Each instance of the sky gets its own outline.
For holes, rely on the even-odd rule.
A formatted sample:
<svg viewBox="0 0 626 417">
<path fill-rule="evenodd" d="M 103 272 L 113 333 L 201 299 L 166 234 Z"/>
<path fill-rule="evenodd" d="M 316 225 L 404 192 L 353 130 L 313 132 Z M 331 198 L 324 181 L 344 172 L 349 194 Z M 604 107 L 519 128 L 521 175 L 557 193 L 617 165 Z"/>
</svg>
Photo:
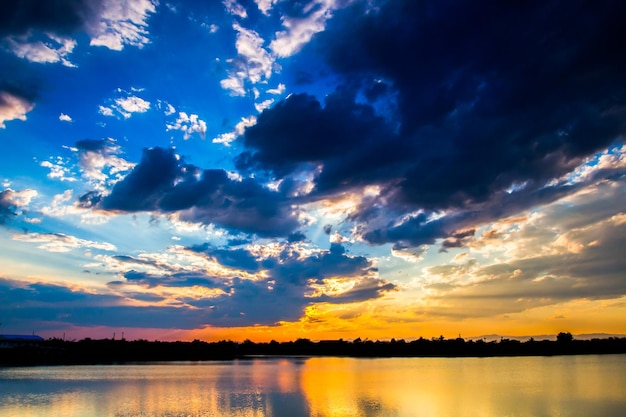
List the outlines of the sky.
<svg viewBox="0 0 626 417">
<path fill-rule="evenodd" d="M 1 4 L 0 31 L 0 334 L 22 333 L 70 339 L 116 337 L 168 340 L 216 340 L 375 339 L 499 335 L 626 333 L 626 55 L 624 51 L 626 3 L 619 1 L 568 1 L 492 2 L 488 1 L 262 0 L 187 1 L 183 0 L 15 0 Z"/>
</svg>

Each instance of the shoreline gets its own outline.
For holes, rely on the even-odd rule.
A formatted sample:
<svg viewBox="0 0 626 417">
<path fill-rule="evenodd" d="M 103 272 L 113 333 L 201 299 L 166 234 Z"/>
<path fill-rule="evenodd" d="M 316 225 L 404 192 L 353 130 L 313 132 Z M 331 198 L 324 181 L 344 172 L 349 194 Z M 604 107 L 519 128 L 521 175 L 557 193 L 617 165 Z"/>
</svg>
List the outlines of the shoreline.
<svg viewBox="0 0 626 417">
<path fill-rule="evenodd" d="M 0 367 L 25 366 L 137 364 L 152 362 L 185 362 L 251 360 L 256 358 L 331 357 L 364 358 L 444 358 L 558 356 L 620 354 L 626 353 L 626 338 L 575 340 L 568 334 L 560 334 L 561 338 L 537 341 L 532 339 L 524 342 L 506 339 L 491 342 L 456 339 L 418 339 L 408 342 L 403 340 L 373 341 L 357 339 L 353 341 L 331 340 L 314 342 L 307 339 L 301 339 L 291 342 L 256 343 L 248 340 L 240 343 L 230 341 L 206 342 L 195 340 L 191 342 L 166 342 L 139 340 L 133 341 L 108 339 L 72 341 L 51 339 L 35 343 L 22 343 L 12 347 L 0 348 Z"/>
</svg>

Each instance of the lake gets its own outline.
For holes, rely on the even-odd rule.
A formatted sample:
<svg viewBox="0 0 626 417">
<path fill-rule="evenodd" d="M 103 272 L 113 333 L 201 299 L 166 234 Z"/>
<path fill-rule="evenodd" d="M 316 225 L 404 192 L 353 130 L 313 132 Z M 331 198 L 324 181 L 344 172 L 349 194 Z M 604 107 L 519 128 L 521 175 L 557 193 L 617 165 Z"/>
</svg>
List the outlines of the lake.
<svg viewBox="0 0 626 417">
<path fill-rule="evenodd" d="M 626 409 L 626 355 L 591 355 L 587 356 L 464 358 L 399 358 L 377 359 L 333 358 L 269 358 L 216 362 L 186 362 L 121 365 L 0 368 L 0 417 L 62 416 L 67 417 L 117 416 L 121 417 L 234 416 L 334 417 L 341 416 L 456 417 L 504 416 L 508 417 L 537 416 L 623 417 Z"/>
</svg>

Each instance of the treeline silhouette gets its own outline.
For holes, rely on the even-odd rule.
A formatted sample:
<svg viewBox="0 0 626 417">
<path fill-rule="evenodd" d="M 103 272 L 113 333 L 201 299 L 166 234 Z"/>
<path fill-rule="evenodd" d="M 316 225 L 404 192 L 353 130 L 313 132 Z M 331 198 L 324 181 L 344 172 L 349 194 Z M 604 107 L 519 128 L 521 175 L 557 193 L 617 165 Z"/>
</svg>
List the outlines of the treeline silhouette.
<svg viewBox="0 0 626 417">
<path fill-rule="evenodd" d="M 521 341 L 503 338 L 498 341 L 468 340 L 461 338 L 447 339 L 443 337 L 428 339 L 377 341 L 357 339 L 351 341 L 341 340 L 314 341 L 303 339 L 287 342 L 268 342 L 258 343 L 248 340 L 240 343 L 231 341 L 207 342 L 196 340 L 189 342 L 172 342 L 137 340 L 132 341 L 110 339 L 70 341 L 54 338 L 34 344 L 0 348 L 0 365 L 32 365 L 99 364 L 165 361 L 189 361 L 242 359 L 260 356 L 333 356 L 360 357 L 478 357 L 501 356 L 534 356 L 626 353 L 626 338 L 609 337 L 605 339 L 575 340 L 570 333 L 558 333 L 556 340 L 533 340 Z"/>
</svg>

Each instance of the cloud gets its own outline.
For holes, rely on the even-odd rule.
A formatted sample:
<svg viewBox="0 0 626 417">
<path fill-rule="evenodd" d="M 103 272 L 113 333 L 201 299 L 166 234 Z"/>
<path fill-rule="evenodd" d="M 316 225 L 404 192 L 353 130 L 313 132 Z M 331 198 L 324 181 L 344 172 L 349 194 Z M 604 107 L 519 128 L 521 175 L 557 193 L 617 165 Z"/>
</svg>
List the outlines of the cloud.
<svg viewBox="0 0 626 417">
<path fill-rule="evenodd" d="M 237 37 L 235 45 L 240 59 L 239 63 L 245 66 L 246 70 L 245 78 L 253 84 L 258 83 L 271 77 L 274 61 L 270 53 L 262 47 L 264 41 L 257 32 L 247 29 L 234 22 L 233 28 L 237 33 Z"/>
<path fill-rule="evenodd" d="M 186 140 L 190 138 L 193 133 L 198 133 L 203 139 L 206 136 L 207 126 L 205 121 L 200 119 L 197 114 L 192 114 L 188 115 L 184 112 L 180 112 L 178 117 L 176 121 L 172 124 L 166 124 L 166 130 L 179 130 L 183 132 L 183 138 Z"/>
<path fill-rule="evenodd" d="M 73 120 L 69 115 L 62 113 L 59 116 L 59 120 L 62 121 L 71 123 Z"/>
<path fill-rule="evenodd" d="M 229 71 L 229 77 L 221 81 L 222 88 L 230 90 L 231 94 L 242 96 L 246 94 L 246 83 L 255 84 L 267 81 L 271 76 L 274 69 L 275 59 L 268 51 L 263 48 L 264 40 L 258 33 L 252 30 L 242 27 L 239 23 L 235 22 L 232 27 L 237 32 L 237 36 L 235 45 L 238 53 L 238 57 L 230 61 L 233 68 Z"/>
<path fill-rule="evenodd" d="M 285 30 L 276 32 L 276 37 L 270 44 L 270 48 L 278 57 L 288 57 L 293 55 L 301 50 L 303 46 L 307 44 L 315 34 L 324 31 L 326 22 L 332 15 L 333 10 L 342 6 L 345 2 L 334 0 L 316 0 L 308 3 L 299 11 L 297 15 L 283 15 L 281 19 Z"/>
<path fill-rule="evenodd" d="M 277 1 L 278 0 L 254 0 L 258 8 L 263 14 L 267 16 L 274 5 Z"/>
<path fill-rule="evenodd" d="M 265 92 L 268 94 L 279 95 L 283 94 L 286 89 L 286 88 L 285 84 L 281 83 L 279 83 L 277 87 L 273 89 L 269 89 Z"/>
<path fill-rule="evenodd" d="M 59 156 L 49 158 L 49 160 L 40 162 L 40 166 L 49 169 L 50 171 L 47 175 L 48 178 L 63 181 L 72 182 L 77 181 L 77 179 L 73 172 L 71 165 L 68 167 L 70 163 L 69 158 L 63 158 Z"/>
<path fill-rule="evenodd" d="M 86 139 L 76 142 L 75 147 L 79 159 L 77 164 L 81 169 L 83 176 L 87 179 L 102 187 L 113 184 L 123 178 L 124 174 L 131 170 L 136 165 L 118 156 L 122 151 L 114 139 L 107 138 L 98 140 Z"/>
<path fill-rule="evenodd" d="M 275 246 L 269 250 L 264 250 L 256 247 L 242 248 L 217 248 L 206 244 L 188 248 L 194 252 L 203 254 L 225 266 L 241 269 L 254 273 L 265 269 L 268 279 L 283 283 L 290 283 L 305 286 L 312 281 L 320 283 L 325 279 L 337 277 L 354 277 L 371 276 L 374 271 L 372 262 L 363 256 L 353 256 L 348 254 L 343 246 L 336 244 L 331 244 L 330 250 L 316 250 L 309 252 L 303 251 L 301 246 L 296 244 Z"/>
<path fill-rule="evenodd" d="M 72 52 L 75 47 L 77 42 L 73 39 L 59 36 L 49 35 L 45 41 L 23 38 L 12 38 L 7 41 L 10 49 L 16 56 L 26 59 L 31 62 L 40 63 L 54 63 L 61 62 L 64 66 L 71 67 L 76 67 L 67 57 Z"/>
<path fill-rule="evenodd" d="M 230 90 L 232 95 L 239 96 L 245 96 L 246 92 L 244 85 L 244 80 L 245 72 L 233 72 L 229 77 L 220 81 L 221 87 L 226 90 Z"/>
<path fill-rule="evenodd" d="M 176 108 L 172 105 L 169 103 L 159 100 L 157 103 L 157 108 L 161 110 L 163 110 L 165 116 L 169 116 L 174 114 L 175 112 L 176 114 Z"/>
<path fill-rule="evenodd" d="M 19 120 L 26 121 L 26 114 L 34 108 L 34 103 L 28 98 L 15 91 L 7 91 L 0 88 L 0 128 L 6 128 L 5 122 L 12 120 Z"/>
<path fill-rule="evenodd" d="M 142 211 L 177 215 L 180 220 L 215 225 L 233 232 L 253 233 L 262 236 L 286 236 L 299 226 L 296 213 L 282 193 L 269 190 L 252 178 L 239 179 L 231 179 L 226 171 L 217 169 L 203 171 L 192 165 L 186 164 L 172 149 L 152 148 L 144 151 L 142 161 L 122 180 L 116 183 L 109 194 L 92 193 L 82 196 L 80 204 L 86 207 L 93 207 L 95 202 L 97 208 L 108 211 L 131 212 Z"/>
<path fill-rule="evenodd" d="M 118 328 L 121 322 L 127 328 L 179 328 L 192 329 L 206 325 L 208 320 L 203 312 L 186 307 L 155 305 L 158 301 L 159 297 L 150 297 L 146 294 L 140 294 L 138 298 L 147 299 L 142 305 L 131 304 L 125 296 L 112 293 L 99 293 L 88 289 L 65 285 L 60 283 L 29 282 L 0 278 L 0 314 L 11 315 L 14 325 L 26 328 L 49 328 L 53 329 L 64 328 L 68 325 L 73 325 L 90 327 L 107 326 Z"/>
<path fill-rule="evenodd" d="M 0 38 L 16 56 L 38 63 L 54 63 L 59 62 L 67 66 L 75 66 L 67 59 L 78 42 L 72 37 L 82 32 L 88 34 L 91 45 L 104 46 L 113 50 L 121 50 L 127 45 L 141 47 L 149 42 L 147 27 L 148 17 L 156 11 L 156 1 L 150 0 L 61 0 L 44 3 L 28 0 L 21 0 L 5 5 L 0 20 Z"/>
<path fill-rule="evenodd" d="M 143 113 L 147 111 L 150 107 L 150 103 L 138 97 L 134 96 L 128 96 L 130 97 L 116 99 L 115 102 L 120 108 L 129 113 Z"/>
<path fill-rule="evenodd" d="M 273 72 L 279 70 L 280 66 L 276 63 L 276 59 L 292 56 L 303 48 L 315 34 L 324 30 L 326 21 L 330 18 L 334 9 L 345 6 L 344 2 L 332 0 L 311 1 L 306 4 L 280 3 L 282 24 L 285 30 L 276 32 L 275 37 L 269 44 L 269 50 L 263 47 L 265 41 L 256 31 L 245 28 L 238 22 L 233 23 L 233 29 L 237 32 L 236 45 L 238 57 L 229 61 L 233 67 L 228 71 L 228 77 L 220 81 L 222 88 L 230 91 L 233 96 L 245 96 L 250 89 L 249 85 L 265 83 L 271 78 Z M 228 12 L 243 19 L 247 18 L 247 12 L 240 4 L 233 0 L 225 0 L 224 4 Z M 271 0 L 256 1 L 258 9 L 264 14 L 268 16 L 275 2 Z M 268 94 L 281 94 L 284 90 L 284 85 L 280 84 L 276 89 L 269 89 Z M 267 101 L 257 107 L 259 111 L 268 106 Z"/>
<path fill-rule="evenodd" d="M 399 248 L 429 244 L 473 227 L 476 223 L 487 222 L 542 204 L 553 202 L 601 180 L 621 175 L 621 170 L 594 172 L 594 180 L 587 178 L 574 183 L 569 178 L 592 156 L 624 141 L 626 130 L 626 83 L 623 77 L 626 61 L 616 41 L 626 30 L 616 16 L 625 11 L 621 4 L 599 5 L 590 16 L 577 7 L 563 7 L 557 2 L 518 6 L 439 3 L 431 6 L 413 2 L 389 1 L 376 8 L 361 2 L 333 11 L 334 17 L 325 21 L 325 30 L 312 38 L 309 47 L 321 57 L 330 69 L 328 80 L 341 83 L 321 104 L 316 97 L 304 94 L 291 95 L 260 113 L 256 124 L 245 130 L 244 142 L 247 149 L 235 160 L 240 170 L 264 170 L 275 180 L 293 178 L 304 171 L 314 174 L 309 200 L 321 199 L 371 185 L 380 186 L 380 195 L 367 199 L 349 219 L 358 225 L 361 237 L 372 244 L 394 243 Z M 458 245 L 457 241 L 449 240 L 446 245 Z"/>
<path fill-rule="evenodd" d="M 103 2 L 98 20 L 89 24 L 88 31 L 91 36 L 90 45 L 99 46 L 104 46 L 112 50 L 120 51 L 127 45 L 135 46 L 140 48 L 149 43 L 147 27 L 147 22 L 150 15 L 156 11 L 157 0 L 109 0 Z"/>
<path fill-rule="evenodd" d="M 220 143 L 229 146 L 235 140 L 239 137 L 244 134 L 246 128 L 254 125 L 257 121 L 256 116 L 249 116 L 247 117 L 242 117 L 240 121 L 236 124 L 234 130 L 230 132 L 224 133 L 220 135 L 212 140 L 213 143 Z"/>
<path fill-rule="evenodd" d="M 367 180 L 381 178 L 385 162 L 390 163 L 399 162 L 400 157 L 396 155 L 399 151 L 400 146 L 396 146 L 392 129 L 370 106 L 353 103 L 350 92 L 339 91 L 326 97 L 326 106 L 322 107 L 315 97 L 305 94 L 297 94 L 291 95 L 260 114 L 255 125 L 246 129 L 244 139 L 245 146 L 250 149 L 239 156 L 237 164 L 240 169 L 259 169 L 272 171 L 278 179 L 300 169 L 302 164 L 325 165 L 321 175 L 317 179 L 318 189 L 324 181 L 335 181 L 333 176 L 343 183 L 349 183 L 351 179 L 344 176 L 349 175 L 357 179 L 354 184 L 363 183 Z M 359 155 L 357 150 L 365 150 L 371 154 Z M 336 184 L 323 184 L 326 187 L 336 187 Z M 330 171 L 340 171 L 334 174 Z"/>
<path fill-rule="evenodd" d="M 38 195 L 37 191 L 30 189 L 28 189 L 17 191 L 8 188 L 0 192 L 0 226 L 5 224 L 17 216 L 23 213 L 24 209 L 28 207 L 32 199 Z"/>
<path fill-rule="evenodd" d="M 133 168 L 134 164 L 120 157 L 121 149 L 114 139 L 110 138 L 96 140 L 92 139 L 79 140 L 73 147 L 63 146 L 75 154 L 78 160 L 56 156 L 40 163 L 40 166 L 50 169 L 48 178 L 62 181 L 75 182 L 81 177 L 86 180 L 90 186 L 103 190 L 117 182 L 129 171 Z"/>
<path fill-rule="evenodd" d="M 160 294 L 185 294 L 185 303 L 200 310 L 212 326 L 241 326 L 257 324 L 273 325 L 282 321 L 292 321 L 301 318 L 306 307 L 314 303 L 349 303 L 379 298 L 398 288 L 394 285 L 378 278 L 370 261 L 363 257 L 348 255 L 340 245 L 334 245 L 328 250 L 305 250 L 302 246 L 286 244 L 259 246 L 252 245 L 247 248 L 220 248 L 206 244 L 177 250 L 177 254 L 196 257 L 188 260 L 195 267 L 188 269 L 181 264 L 181 257 L 177 258 L 176 265 L 159 263 L 160 272 L 154 268 L 157 264 L 149 260 L 136 262 L 130 258 L 115 267 L 122 272 L 124 280 L 114 284 L 121 291 L 137 285 Z M 214 274 L 216 265 L 223 269 L 219 274 Z"/>
<path fill-rule="evenodd" d="M 100 105 L 98 111 L 101 114 L 105 116 L 110 117 L 114 116 L 114 114 L 112 108 L 107 107 Z"/>
<path fill-rule="evenodd" d="M 254 104 L 255 108 L 259 113 L 266 109 L 270 107 L 274 101 L 273 99 L 268 99 L 261 102 L 257 103 Z"/>
<path fill-rule="evenodd" d="M 145 113 L 150 109 L 151 103 L 137 96 L 128 93 L 124 96 L 111 100 L 113 103 L 107 106 L 99 106 L 99 113 L 108 117 L 113 117 L 116 113 L 120 115 L 125 119 L 127 119 L 131 117 L 133 113 Z M 118 92 L 123 92 L 120 88 Z"/>
<path fill-rule="evenodd" d="M 242 19 L 246 19 L 248 17 L 246 9 L 236 0 L 224 0 L 223 3 L 225 8 L 228 13 L 232 15 L 237 16 Z"/>
<path fill-rule="evenodd" d="M 42 3 L 37 1 L 21 0 L 4 4 L 2 16 L 0 18 L 0 36 L 15 35 L 25 35 L 34 30 L 47 33 L 66 35 L 85 27 L 86 22 L 94 18 L 100 8 L 99 1 L 84 1 L 62 0 Z"/>
<path fill-rule="evenodd" d="M 465 256 L 457 257 L 450 263 L 426 268 L 420 278 L 435 300 L 443 301 L 441 305 L 455 305 L 456 313 L 449 308 L 433 309 L 444 315 L 460 314 L 469 317 L 514 313 L 537 307 L 584 299 L 595 300 L 618 298 L 626 294 L 626 288 L 622 276 L 626 263 L 619 252 L 625 243 L 626 217 L 623 208 L 626 203 L 623 180 L 616 183 L 604 182 L 596 187 L 583 190 L 562 200 L 517 217 L 504 219 L 491 225 L 467 239 Z"/>
<path fill-rule="evenodd" d="M 534 182 L 535 188 L 579 165 L 584 157 L 607 147 L 621 135 L 626 127 L 622 112 L 616 109 L 624 104 L 612 91 L 626 88 L 619 75 L 626 67 L 626 60 L 612 53 L 616 32 L 625 31 L 615 18 L 614 6 L 599 7 L 591 20 L 580 21 L 581 11 L 571 7 L 565 10 L 556 3 L 518 7 L 485 5 L 485 10 L 474 4 L 451 14 L 445 2 L 426 11 L 421 5 L 390 1 L 377 12 L 369 13 L 339 33 L 330 29 L 320 36 L 321 46 L 328 46 L 328 63 L 347 77 L 378 77 L 388 80 L 396 91 L 401 135 L 412 142 L 420 157 L 405 173 L 401 197 L 408 202 L 424 205 L 447 206 L 482 200 L 514 183 Z M 532 31 L 520 27 L 522 20 L 531 25 Z M 354 9 L 342 18 L 353 21 Z M 571 30 L 584 24 L 589 32 Z M 565 48 L 570 52 L 558 56 Z"/>
<path fill-rule="evenodd" d="M 14 234 L 12 238 L 16 241 L 41 244 L 37 248 L 50 252 L 68 252 L 74 249 L 85 248 L 95 249 L 107 251 L 115 251 L 116 247 L 110 243 L 91 241 L 60 233 L 25 233 L 23 234 Z"/>
</svg>

